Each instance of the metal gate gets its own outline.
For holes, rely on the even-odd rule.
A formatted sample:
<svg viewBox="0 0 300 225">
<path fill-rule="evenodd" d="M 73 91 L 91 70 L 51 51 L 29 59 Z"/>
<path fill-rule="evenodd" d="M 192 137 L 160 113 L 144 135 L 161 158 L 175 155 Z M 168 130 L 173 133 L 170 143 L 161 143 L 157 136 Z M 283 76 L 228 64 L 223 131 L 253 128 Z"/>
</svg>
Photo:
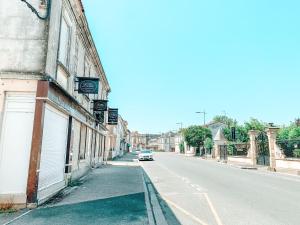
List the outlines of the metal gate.
<svg viewBox="0 0 300 225">
<path fill-rule="evenodd" d="M 266 133 L 264 132 L 260 132 L 256 138 L 256 142 L 257 156 L 257 164 L 260 165 L 268 166 L 270 165 L 270 161 L 269 144 L 268 137 Z"/>
<path fill-rule="evenodd" d="M 220 144 L 219 149 L 220 160 L 222 160 L 226 161 L 228 156 L 226 155 L 228 155 L 227 152 L 228 154 L 227 149 L 227 145 L 221 145 Z"/>
</svg>

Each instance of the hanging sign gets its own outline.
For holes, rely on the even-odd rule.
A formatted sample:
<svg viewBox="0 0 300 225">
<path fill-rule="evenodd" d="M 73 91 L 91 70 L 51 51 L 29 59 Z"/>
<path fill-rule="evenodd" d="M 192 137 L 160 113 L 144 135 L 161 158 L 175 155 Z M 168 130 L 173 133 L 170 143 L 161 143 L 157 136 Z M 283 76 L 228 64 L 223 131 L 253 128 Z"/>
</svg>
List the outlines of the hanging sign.
<svg viewBox="0 0 300 225">
<path fill-rule="evenodd" d="M 94 100 L 93 103 L 94 103 L 93 108 L 94 112 L 99 111 L 107 111 L 107 105 L 108 101 L 106 100 Z"/>
<path fill-rule="evenodd" d="M 99 78 L 83 77 L 77 77 L 78 81 L 78 93 L 83 94 L 98 94 L 99 88 Z"/>
<path fill-rule="evenodd" d="M 108 124 L 111 125 L 117 125 L 118 123 L 118 109 L 114 109 L 110 108 L 108 110 Z"/>
<path fill-rule="evenodd" d="M 104 123 L 104 111 L 98 111 L 100 112 L 95 112 L 95 116 L 97 120 L 101 123 Z"/>
</svg>

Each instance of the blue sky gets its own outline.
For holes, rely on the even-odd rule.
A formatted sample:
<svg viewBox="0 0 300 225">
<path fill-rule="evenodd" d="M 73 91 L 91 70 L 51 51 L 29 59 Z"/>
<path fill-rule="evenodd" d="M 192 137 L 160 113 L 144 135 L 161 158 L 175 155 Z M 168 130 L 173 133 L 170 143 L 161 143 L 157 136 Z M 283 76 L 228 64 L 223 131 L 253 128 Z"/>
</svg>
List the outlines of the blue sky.
<svg viewBox="0 0 300 225">
<path fill-rule="evenodd" d="M 254 117 L 267 122 L 274 122 L 278 124 L 288 123 L 300 115 L 300 13 L 300 1 L 294 0 L 208 0 L 115 0 L 111 1 L 97 0 L 84 0 L 85 12 L 104 68 L 112 89 L 109 103 L 111 107 L 118 107 L 123 118 L 129 121 L 129 129 L 149 133 L 156 133 L 179 129 L 176 122 L 183 122 L 184 126 L 202 123 L 203 117 L 195 112 L 205 109 L 209 120 L 215 115 L 224 113 L 242 122 Z"/>
</svg>

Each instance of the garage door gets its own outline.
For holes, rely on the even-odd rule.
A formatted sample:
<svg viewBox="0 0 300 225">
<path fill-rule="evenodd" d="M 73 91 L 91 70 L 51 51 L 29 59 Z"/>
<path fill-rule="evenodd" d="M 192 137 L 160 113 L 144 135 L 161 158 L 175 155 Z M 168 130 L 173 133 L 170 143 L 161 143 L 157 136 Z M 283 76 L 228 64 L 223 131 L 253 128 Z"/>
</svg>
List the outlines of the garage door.
<svg viewBox="0 0 300 225">
<path fill-rule="evenodd" d="M 35 102 L 35 93 L 12 93 L 8 92 L 6 95 L 4 113 L 0 143 L 0 194 L 9 194 L 18 195 L 25 203 L 26 199 L 26 193 L 28 172 L 30 153 L 32 136 Z"/>
<path fill-rule="evenodd" d="M 41 156 L 40 167 L 39 179 L 39 183 L 38 190 L 39 188 L 38 199 L 40 200 L 45 198 L 65 186 L 64 177 L 65 158 L 66 154 L 67 145 L 68 123 L 68 116 L 62 113 L 49 105 L 46 105 L 45 111 L 43 135 Z"/>
</svg>

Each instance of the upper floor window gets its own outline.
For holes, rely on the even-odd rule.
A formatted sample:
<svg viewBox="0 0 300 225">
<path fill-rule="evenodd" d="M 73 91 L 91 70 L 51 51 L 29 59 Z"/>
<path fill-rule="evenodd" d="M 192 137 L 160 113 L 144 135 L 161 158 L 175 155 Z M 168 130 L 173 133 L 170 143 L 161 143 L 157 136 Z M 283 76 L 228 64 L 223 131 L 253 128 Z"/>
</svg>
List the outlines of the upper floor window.
<svg viewBox="0 0 300 225">
<path fill-rule="evenodd" d="M 59 56 L 58 58 L 61 63 L 67 68 L 68 68 L 70 59 L 70 45 L 71 33 L 71 29 L 66 20 L 63 16 L 62 18 L 61 25 L 59 51 Z"/>
</svg>

